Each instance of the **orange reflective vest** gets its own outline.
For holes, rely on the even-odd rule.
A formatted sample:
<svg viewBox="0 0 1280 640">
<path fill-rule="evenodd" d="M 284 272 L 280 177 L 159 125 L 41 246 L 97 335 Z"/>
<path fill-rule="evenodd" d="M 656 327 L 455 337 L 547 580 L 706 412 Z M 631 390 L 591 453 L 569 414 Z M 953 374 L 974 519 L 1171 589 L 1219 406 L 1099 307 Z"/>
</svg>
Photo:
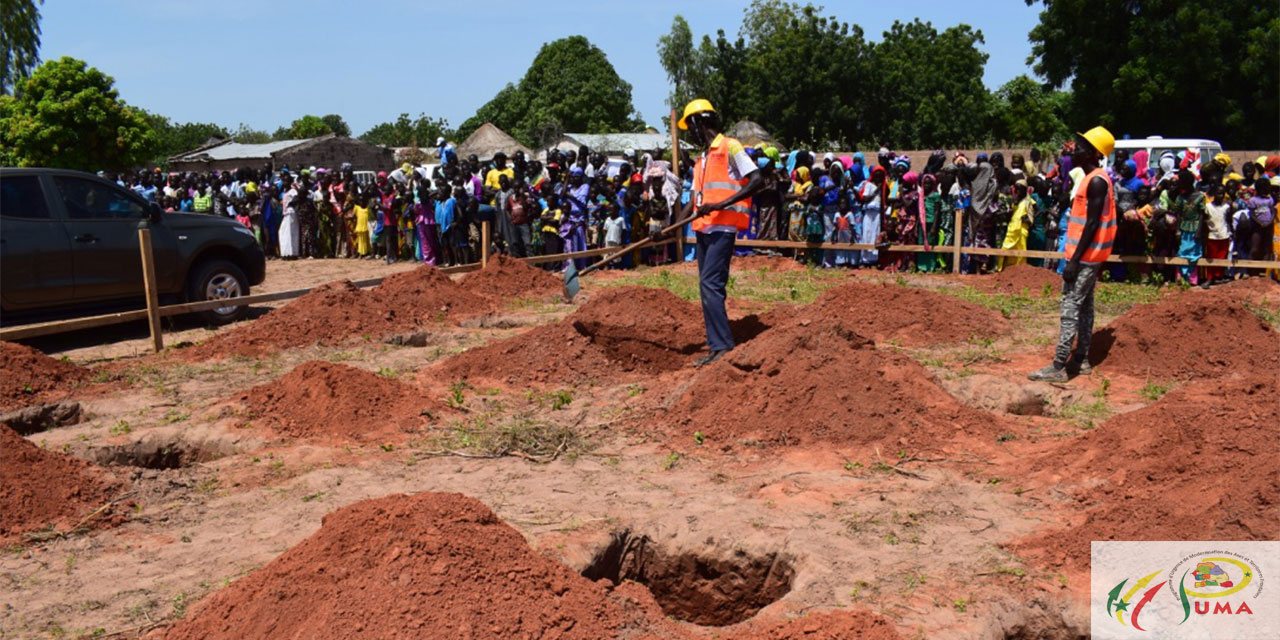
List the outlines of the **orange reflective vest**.
<svg viewBox="0 0 1280 640">
<path fill-rule="evenodd" d="M 719 202 L 729 198 L 747 184 L 747 179 L 735 180 L 730 171 L 730 165 L 732 161 L 731 148 L 740 146 L 735 140 L 720 134 L 695 165 L 693 188 L 694 207 L 707 203 Z M 693 221 L 692 226 L 695 233 L 712 226 L 732 226 L 740 231 L 750 228 L 750 212 L 751 202 L 749 197 L 723 209 L 714 211 Z"/>
<path fill-rule="evenodd" d="M 1092 263 L 1105 262 L 1111 254 L 1117 230 L 1117 222 L 1113 187 L 1110 179 L 1105 169 L 1097 168 L 1084 177 L 1073 198 L 1071 212 L 1068 220 L 1067 237 L 1065 244 L 1065 258 L 1070 259 L 1074 256 L 1088 217 L 1088 187 L 1094 178 L 1101 178 L 1106 181 L 1108 188 L 1100 225 L 1093 241 L 1081 257 L 1081 262 Z"/>
</svg>

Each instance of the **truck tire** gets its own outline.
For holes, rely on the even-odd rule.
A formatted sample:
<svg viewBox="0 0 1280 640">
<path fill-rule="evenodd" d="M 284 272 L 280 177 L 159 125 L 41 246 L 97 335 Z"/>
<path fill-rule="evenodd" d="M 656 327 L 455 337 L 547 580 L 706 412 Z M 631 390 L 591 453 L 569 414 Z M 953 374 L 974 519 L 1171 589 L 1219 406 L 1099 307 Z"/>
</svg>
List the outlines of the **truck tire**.
<svg viewBox="0 0 1280 640">
<path fill-rule="evenodd" d="M 246 296 L 250 293 L 248 280 L 241 269 L 230 261 L 218 259 L 201 262 L 190 274 L 187 295 L 188 302 L 224 299 Z M 248 310 L 248 306 L 228 306 L 200 312 L 195 315 L 214 325 L 223 325 L 243 318 Z"/>
</svg>

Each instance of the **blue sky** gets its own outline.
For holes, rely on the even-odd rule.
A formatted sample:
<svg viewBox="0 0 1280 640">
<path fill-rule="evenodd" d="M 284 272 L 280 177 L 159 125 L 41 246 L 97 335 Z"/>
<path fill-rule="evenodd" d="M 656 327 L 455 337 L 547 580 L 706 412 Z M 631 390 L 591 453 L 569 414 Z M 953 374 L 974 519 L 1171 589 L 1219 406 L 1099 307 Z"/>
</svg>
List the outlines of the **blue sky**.
<svg viewBox="0 0 1280 640">
<path fill-rule="evenodd" d="M 747 0 L 718 0 L 622 2 L 599 0 L 484 1 L 434 0 L 317 1 L 277 0 L 50 0 L 42 5 L 42 60 L 70 54 L 112 75 L 124 100 L 179 121 L 213 122 L 232 128 L 242 122 L 269 132 L 303 114 L 341 113 L 357 134 L 400 113 L 426 113 L 458 125 L 507 83 L 518 81 L 543 43 L 580 33 L 602 49 L 621 76 L 633 85 L 633 102 L 648 122 L 660 126 L 669 87 L 655 51 L 657 38 L 668 31 L 674 14 L 684 14 L 697 38 L 721 28 L 736 35 Z M 1036 22 L 1040 6 L 1027 7 L 1023 0 L 964 2 L 941 0 L 886 1 L 842 0 L 825 2 L 826 12 L 862 27 L 869 40 L 877 41 L 894 20 L 926 19 L 941 29 L 965 21 L 983 32 L 989 58 L 984 81 L 992 88 L 1025 71 L 1030 47 L 1026 34 Z"/>
</svg>

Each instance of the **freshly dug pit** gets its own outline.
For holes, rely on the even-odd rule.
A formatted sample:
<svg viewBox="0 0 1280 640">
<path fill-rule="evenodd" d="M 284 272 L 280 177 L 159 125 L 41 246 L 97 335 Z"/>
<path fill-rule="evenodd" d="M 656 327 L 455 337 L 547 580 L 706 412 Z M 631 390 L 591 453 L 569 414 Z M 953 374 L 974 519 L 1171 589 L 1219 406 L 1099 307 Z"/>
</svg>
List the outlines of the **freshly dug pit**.
<svg viewBox="0 0 1280 640">
<path fill-rule="evenodd" d="M 463 352 L 426 372 L 425 377 L 436 380 L 484 379 L 512 384 L 567 384 L 586 381 L 605 382 L 623 382 L 687 366 L 693 355 L 704 348 L 705 334 L 700 309 L 663 289 L 639 287 L 619 287 L 593 292 L 583 306 L 561 321 L 535 328 L 522 334 Z M 735 322 L 735 337 L 744 341 L 764 329 L 757 318 Z"/>
<path fill-rule="evenodd" d="M 179 432 L 154 435 L 148 435 L 130 443 L 97 447 L 91 450 L 91 456 L 97 464 L 105 466 L 128 466 L 152 469 L 176 469 L 219 459 L 236 453 L 236 447 L 228 442 L 209 439 L 201 440 L 186 439 Z"/>
<path fill-rule="evenodd" d="M 797 309 L 784 309 L 766 315 L 771 318 L 778 315 L 808 318 L 816 324 L 838 320 L 851 329 L 878 342 L 890 342 L 909 347 L 966 342 L 971 339 L 995 337 L 1009 332 L 1009 322 L 997 312 L 947 295 L 916 287 L 854 281 L 828 290 L 811 304 Z"/>
<path fill-rule="evenodd" d="M 19 540 L 22 534 L 51 527 L 64 530 L 82 522 L 83 518 L 113 498 L 120 484 L 105 471 L 85 461 L 60 453 L 43 449 L 0 424 L 0 544 Z"/>
<path fill-rule="evenodd" d="M 1037 297 L 1054 297 L 1060 295 L 1063 282 L 1062 277 L 1054 271 L 1040 267 L 1036 267 L 1026 264 L 1019 264 L 1004 269 L 994 274 L 986 276 L 975 276 L 963 279 L 966 283 L 971 281 L 981 290 L 994 293 L 1004 293 Z"/>
<path fill-rule="evenodd" d="M 72 401 L 58 402 L 25 407 L 0 414 L 0 423 L 8 426 L 21 435 L 29 435 L 57 427 L 73 425 L 79 423 L 83 415 L 80 403 Z"/>
<path fill-rule="evenodd" d="M 483 269 L 464 276 L 460 284 L 471 292 L 502 302 L 509 302 L 517 298 L 526 297 L 544 298 L 562 295 L 563 279 L 557 275 L 514 258 L 503 255 L 490 258 L 489 264 Z"/>
<path fill-rule="evenodd" d="M 302 638 L 331 640 L 361 637 L 389 639 L 448 638 L 551 638 L 590 640 L 612 639 L 629 620 L 621 605 L 610 599 L 606 585 L 590 582 L 531 549 L 519 532 L 499 520 L 484 504 L 460 494 L 424 493 L 413 495 L 392 495 L 351 504 L 325 516 L 320 530 L 263 567 L 207 598 L 197 609 L 165 633 L 166 640 L 206 640 L 252 638 Z"/>
<path fill-rule="evenodd" d="M 425 422 L 423 417 L 441 409 L 435 402 L 428 400 L 416 389 L 399 381 L 359 368 L 323 361 L 307 361 L 276 380 L 252 388 L 237 397 L 250 419 L 262 423 L 281 435 L 296 438 L 344 441 L 375 441 L 412 431 Z"/>
<path fill-rule="evenodd" d="M 388 276 L 378 287 L 363 291 L 347 280 L 326 284 L 250 323 L 244 323 L 220 332 L 208 340 L 182 352 L 184 357 L 190 360 L 225 358 L 232 355 L 259 356 L 284 349 L 313 345 L 334 346 L 365 338 L 379 340 L 388 335 L 403 333 L 407 330 L 490 310 L 493 305 L 490 301 L 466 289 L 433 267 L 425 266 Z"/>
<path fill-rule="evenodd" d="M 703 556 L 692 553 L 668 553 L 648 537 L 625 530 L 615 534 L 610 543 L 595 556 L 581 574 L 591 580 L 605 579 L 616 585 L 627 579 L 645 585 L 665 614 L 680 621 L 709 626 L 724 626 L 739 623 L 752 617 L 762 608 L 780 599 L 790 591 L 794 573 L 790 563 L 775 553 L 755 556 L 739 549 L 727 557 Z"/>
<path fill-rule="evenodd" d="M 1276 452 L 1277 426 L 1280 422 L 1277 382 L 1273 372 L 1185 384 L 1146 408 L 1117 416 L 1032 463 L 1022 462 L 1009 473 L 1026 475 L 1031 468 L 1034 482 L 1071 491 L 1073 499 L 1066 508 L 1081 514 L 1066 526 L 1017 542 L 1014 549 L 1049 566 L 1087 567 L 1091 540 L 1167 540 L 1184 538 L 1190 532 L 1209 540 L 1280 540 L 1280 456 Z"/>
<path fill-rule="evenodd" d="M 33 348 L 12 342 L 0 342 L 0 414 L 32 405 L 46 404 L 64 399 L 77 387 L 90 381 L 91 372 L 72 363 L 52 358 Z"/>
<path fill-rule="evenodd" d="M 1280 335 L 1258 316 L 1245 307 L 1242 298 L 1243 289 L 1230 290 L 1194 290 L 1168 295 L 1156 303 L 1139 305 L 1094 334 L 1091 344 L 1090 361 L 1104 373 L 1114 372 L 1161 381 L 1209 378 L 1240 372 L 1274 372 L 1280 369 Z"/>
<path fill-rule="evenodd" d="M 809 321 L 806 317 L 788 324 L 775 326 L 710 366 L 700 368 L 663 416 L 673 437 L 685 442 L 694 431 L 701 431 L 707 442 L 724 447 L 743 442 L 774 445 L 826 443 L 842 446 L 892 443 L 894 449 L 925 450 L 957 444 L 964 436 L 990 438 L 1001 429 L 1018 430 L 996 416 L 962 405 L 936 383 L 930 373 L 914 361 L 893 351 L 876 349 L 873 342 L 857 333 L 846 320 Z"/>
</svg>

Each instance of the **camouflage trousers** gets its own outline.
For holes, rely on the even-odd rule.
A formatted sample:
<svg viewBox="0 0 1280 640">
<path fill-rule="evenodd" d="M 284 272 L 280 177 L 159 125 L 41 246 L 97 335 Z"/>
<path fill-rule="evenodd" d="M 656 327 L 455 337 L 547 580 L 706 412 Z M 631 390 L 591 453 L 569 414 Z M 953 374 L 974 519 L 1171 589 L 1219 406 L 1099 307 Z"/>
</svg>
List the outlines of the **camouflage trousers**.
<svg viewBox="0 0 1280 640">
<path fill-rule="evenodd" d="M 1058 367 L 1065 367 L 1071 358 L 1074 343 L 1077 361 L 1083 361 L 1088 357 L 1095 315 L 1094 294 L 1102 263 L 1082 263 L 1077 276 L 1074 282 L 1068 283 L 1064 281 L 1061 304 L 1060 334 L 1055 353 L 1054 364 Z"/>
</svg>

